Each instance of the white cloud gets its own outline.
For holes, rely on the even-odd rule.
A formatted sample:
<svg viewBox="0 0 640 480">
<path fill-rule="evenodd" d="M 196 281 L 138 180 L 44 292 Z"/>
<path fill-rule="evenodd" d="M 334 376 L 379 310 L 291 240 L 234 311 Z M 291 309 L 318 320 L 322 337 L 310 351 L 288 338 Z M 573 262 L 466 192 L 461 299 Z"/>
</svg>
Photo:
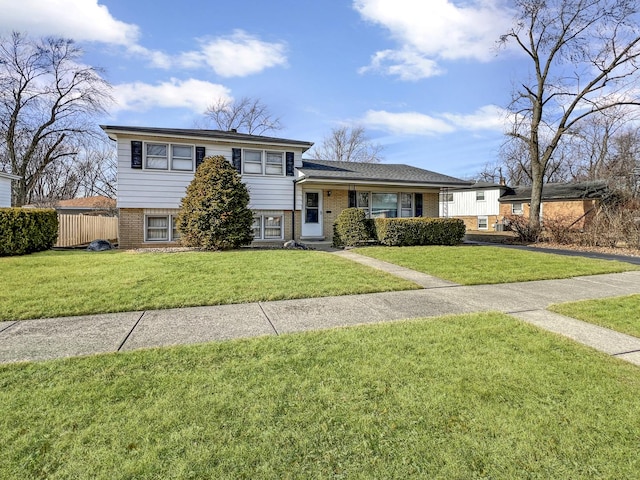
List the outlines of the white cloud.
<svg viewBox="0 0 640 480">
<path fill-rule="evenodd" d="M 0 0 L 0 31 L 6 32 L 15 31 L 25 32 L 37 36 L 56 35 L 74 39 L 80 41 L 94 41 L 118 45 L 130 46 L 135 44 L 139 36 L 139 28 L 135 25 L 126 23 L 115 19 L 104 5 L 99 5 L 98 0 Z"/>
<path fill-rule="evenodd" d="M 285 43 L 271 43 L 262 41 L 258 38 L 241 30 L 235 30 L 232 35 L 217 37 L 213 39 L 201 40 L 201 50 L 183 53 L 174 59 L 178 65 L 185 68 L 193 68 L 209 66 L 219 75 L 223 77 L 245 76 L 257 73 L 267 68 L 278 66 L 283 66 L 287 64 L 286 47 Z"/>
<path fill-rule="evenodd" d="M 113 111 L 131 110 L 136 111 L 145 111 L 155 108 L 185 108 L 197 113 L 203 113 L 207 106 L 219 98 L 230 99 L 230 90 L 221 85 L 194 79 L 182 80 L 172 79 L 168 82 L 163 82 L 155 85 L 139 82 L 116 85 L 114 89 L 114 95 L 117 105 Z"/>
<path fill-rule="evenodd" d="M 399 76 L 401 80 L 413 81 L 441 74 L 443 71 L 434 60 L 429 59 L 411 50 L 406 49 L 401 51 L 391 50 L 387 50 L 376 52 L 372 57 L 370 66 L 360 68 L 358 73 L 365 73 L 369 71 L 380 71 L 386 74 Z"/>
<path fill-rule="evenodd" d="M 470 59 L 481 61 L 489 61 L 494 55 L 494 46 L 500 35 L 507 31 L 514 16 L 504 0 L 471 0 L 464 2 L 449 0 L 432 0 L 419 2 L 414 0 L 354 0 L 353 5 L 363 18 L 388 30 L 392 37 L 399 45 L 398 50 L 377 52 L 372 58 L 372 64 L 367 68 L 398 76 L 405 79 L 414 79 L 416 70 L 414 65 L 433 63 L 432 67 L 421 70 L 422 79 L 442 72 L 436 61 Z M 407 78 L 402 77 L 403 67 L 415 72 Z"/>
<path fill-rule="evenodd" d="M 494 105 L 487 105 L 482 107 L 470 114 L 461 114 L 443 113 L 442 117 L 447 120 L 453 125 L 462 129 L 474 131 L 483 130 L 491 130 L 504 132 L 510 113 L 506 110 Z"/>
<path fill-rule="evenodd" d="M 362 120 L 363 124 L 370 127 L 385 130 L 395 134 L 428 135 L 447 133 L 451 133 L 455 130 L 453 126 L 442 120 L 431 116 L 415 112 L 394 113 L 383 111 L 375 111 L 371 110 L 366 112 Z"/>
<path fill-rule="evenodd" d="M 14 30 L 37 36 L 61 36 L 79 41 L 90 41 L 125 47 L 128 54 L 144 58 L 153 67 L 165 69 L 183 69 L 210 68 L 222 77 L 240 77 L 258 73 L 268 68 L 287 65 L 286 44 L 282 42 L 266 42 L 242 30 L 235 30 L 231 35 L 199 40 L 199 46 L 197 50 L 172 55 L 162 51 L 149 49 L 139 44 L 140 30 L 137 25 L 125 23 L 113 17 L 106 6 L 98 4 L 99 0 L 0 0 L 0 32 L 8 33 Z"/>
<path fill-rule="evenodd" d="M 507 124 L 507 112 L 496 106 L 488 105 L 482 107 L 470 114 L 440 113 L 434 116 L 415 112 L 404 112 L 398 113 L 369 110 L 359 122 L 370 128 L 382 130 L 398 135 L 422 135 L 426 136 L 452 133 L 463 130 L 468 131 L 493 131 L 503 133 Z"/>
</svg>

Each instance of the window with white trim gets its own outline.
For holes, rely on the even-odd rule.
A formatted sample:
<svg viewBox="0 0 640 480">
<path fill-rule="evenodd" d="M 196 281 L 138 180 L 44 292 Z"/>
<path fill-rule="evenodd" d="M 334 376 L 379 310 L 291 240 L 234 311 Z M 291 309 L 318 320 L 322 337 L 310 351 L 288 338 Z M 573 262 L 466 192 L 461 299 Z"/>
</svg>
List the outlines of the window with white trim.
<svg viewBox="0 0 640 480">
<path fill-rule="evenodd" d="M 250 174 L 263 174 L 262 163 L 262 151 L 250 150 L 244 150 L 243 161 L 243 173 Z"/>
<path fill-rule="evenodd" d="M 476 191 L 476 201 L 485 201 L 485 191 Z"/>
<path fill-rule="evenodd" d="M 284 223 L 282 215 L 256 214 L 254 212 L 252 228 L 255 241 L 256 240 L 279 240 L 283 239 L 283 229 Z"/>
<path fill-rule="evenodd" d="M 194 146 L 190 145 L 151 143 L 145 143 L 145 151 L 144 167 L 148 170 L 156 170 L 193 172 L 194 168 Z"/>
<path fill-rule="evenodd" d="M 242 157 L 242 173 L 249 174 L 275 176 L 285 176 L 285 152 L 244 149 Z"/>
<path fill-rule="evenodd" d="M 266 162 L 265 171 L 266 175 L 277 175 L 282 176 L 284 173 L 284 152 L 266 152 Z"/>
<path fill-rule="evenodd" d="M 150 242 L 173 242 L 179 240 L 180 236 L 176 226 L 176 216 L 172 215 L 147 215 L 145 218 L 145 241 Z"/>
<path fill-rule="evenodd" d="M 488 217 L 486 216 L 479 216 L 477 220 L 478 220 L 477 226 L 478 230 L 487 230 L 488 228 Z"/>
<path fill-rule="evenodd" d="M 400 193 L 401 213 L 401 217 L 413 217 L 413 195 L 410 193 Z"/>
<path fill-rule="evenodd" d="M 523 214 L 523 207 L 521 202 L 517 203 L 512 203 L 511 206 L 512 214 L 520 215 Z"/>
<path fill-rule="evenodd" d="M 454 202 L 454 197 L 453 192 L 443 192 L 439 195 L 441 195 L 441 201 L 443 202 L 447 202 L 449 203 Z"/>
</svg>

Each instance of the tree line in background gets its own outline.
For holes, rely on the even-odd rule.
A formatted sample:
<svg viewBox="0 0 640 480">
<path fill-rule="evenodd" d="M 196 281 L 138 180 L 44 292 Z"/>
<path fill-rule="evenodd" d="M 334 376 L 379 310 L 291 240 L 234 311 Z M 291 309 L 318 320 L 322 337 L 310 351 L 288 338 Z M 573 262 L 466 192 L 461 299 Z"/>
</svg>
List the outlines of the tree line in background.
<svg viewBox="0 0 640 480">
<path fill-rule="evenodd" d="M 60 38 L 33 39 L 19 32 L 0 39 L 0 169 L 19 176 L 13 183 L 12 197 L 14 205 L 51 203 L 57 199 L 71 198 L 78 195 L 96 195 L 115 196 L 115 154 L 95 122 L 96 116 L 104 113 L 111 102 L 111 87 L 100 75 L 100 70 L 81 64 L 82 51 L 73 41 Z"/>
<path fill-rule="evenodd" d="M 631 117 L 617 117 L 603 116 L 588 119 L 570 135 L 566 135 L 556 150 L 555 156 L 550 159 L 544 175 L 544 183 L 565 183 L 591 181 L 608 179 L 613 187 L 633 195 L 640 195 L 640 127 Z M 477 180 L 498 183 L 502 177 L 508 186 L 532 186 L 532 174 L 529 158 L 521 143 L 505 142 L 502 147 L 499 160 L 488 164 L 478 173 Z"/>
</svg>

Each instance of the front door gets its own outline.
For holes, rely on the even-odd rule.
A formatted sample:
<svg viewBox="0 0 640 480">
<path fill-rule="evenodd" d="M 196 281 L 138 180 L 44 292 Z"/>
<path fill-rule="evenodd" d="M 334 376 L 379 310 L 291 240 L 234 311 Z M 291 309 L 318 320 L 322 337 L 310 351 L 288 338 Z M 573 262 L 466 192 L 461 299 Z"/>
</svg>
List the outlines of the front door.
<svg viewBox="0 0 640 480">
<path fill-rule="evenodd" d="M 302 229 L 302 237 L 311 238 L 323 238 L 322 198 L 322 191 L 305 191 L 303 194 Z"/>
</svg>

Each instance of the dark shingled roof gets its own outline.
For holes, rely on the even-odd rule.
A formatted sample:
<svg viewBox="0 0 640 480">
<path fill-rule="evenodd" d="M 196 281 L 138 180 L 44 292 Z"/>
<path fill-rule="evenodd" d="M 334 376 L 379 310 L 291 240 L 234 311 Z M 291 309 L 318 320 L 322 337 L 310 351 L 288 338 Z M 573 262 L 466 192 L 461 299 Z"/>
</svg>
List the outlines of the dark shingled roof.
<svg viewBox="0 0 640 480">
<path fill-rule="evenodd" d="M 320 160 L 303 160 L 303 165 L 299 170 L 305 179 L 341 180 L 381 182 L 406 183 L 421 183 L 436 186 L 458 186 L 469 185 L 470 183 L 457 178 L 407 165 L 399 164 L 344 162 Z"/>
<path fill-rule="evenodd" d="M 542 196 L 542 200 L 548 201 L 553 200 L 572 200 L 602 198 L 607 193 L 607 183 L 604 181 L 592 181 L 588 182 L 572 183 L 566 184 L 550 183 L 543 186 Z M 532 188 L 528 187 L 517 187 L 509 188 L 499 199 L 500 203 L 530 201 Z"/>
<path fill-rule="evenodd" d="M 108 133 L 133 133 L 155 135 L 186 137 L 247 142 L 260 143 L 285 144 L 299 146 L 305 150 L 313 146 L 313 142 L 302 141 L 241 133 L 230 131 L 199 129 L 186 129 L 166 128 L 146 127 L 101 125 L 101 128 Z"/>
</svg>

